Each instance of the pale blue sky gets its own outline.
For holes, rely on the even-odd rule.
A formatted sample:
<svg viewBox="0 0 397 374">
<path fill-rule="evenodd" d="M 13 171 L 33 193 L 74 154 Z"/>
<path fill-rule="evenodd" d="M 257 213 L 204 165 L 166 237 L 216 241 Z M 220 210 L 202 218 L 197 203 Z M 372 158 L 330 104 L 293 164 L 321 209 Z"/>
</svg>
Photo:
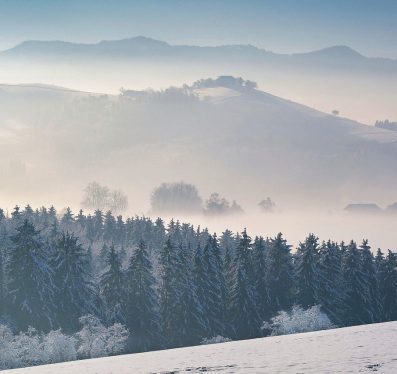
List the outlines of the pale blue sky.
<svg viewBox="0 0 397 374">
<path fill-rule="evenodd" d="M 95 42 L 104 39 L 117 39 L 140 35 L 148 36 L 175 44 L 217 45 L 222 44 L 251 44 L 277 52 L 293 52 L 313 50 L 332 45 L 346 44 L 366 55 L 397 58 L 397 0 L 218 0 L 77 0 L 0 0 L 0 49 L 6 49 L 24 40 L 32 39 L 49 40 L 57 39 L 70 41 Z"/>
</svg>

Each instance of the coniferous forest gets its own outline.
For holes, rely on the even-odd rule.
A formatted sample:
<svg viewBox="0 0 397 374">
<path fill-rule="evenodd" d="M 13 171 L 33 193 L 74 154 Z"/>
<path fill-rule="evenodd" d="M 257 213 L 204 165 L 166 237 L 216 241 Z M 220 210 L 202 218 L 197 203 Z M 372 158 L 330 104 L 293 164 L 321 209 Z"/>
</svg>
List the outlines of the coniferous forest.
<svg viewBox="0 0 397 374">
<path fill-rule="evenodd" d="M 81 211 L 76 215 L 69 209 L 59 215 L 53 207 L 34 210 L 28 205 L 23 210 L 16 206 L 9 216 L 0 211 L 0 324 L 6 325 L 15 332 L 26 331 L 31 327 L 44 332 L 60 329 L 66 334 L 74 334 L 80 329 L 79 320 L 82 316 L 93 315 L 106 327 L 119 323 L 124 325 L 130 333 L 126 351 L 133 352 L 198 344 L 209 337 L 223 336 L 234 340 L 259 337 L 265 335 L 262 325 L 281 311 L 289 311 L 297 304 L 303 308 L 319 305 L 335 326 L 347 326 L 397 320 L 397 254 L 389 250 L 373 252 L 365 239 L 361 242 L 338 243 L 331 241 L 321 242 L 314 234 L 310 234 L 295 248 L 291 247 L 281 233 L 274 237 L 250 237 L 246 230 L 235 234 L 228 230 L 218 236 L 198 227 L 172 220 L 166 223 L 159 218 L 154 221 L 145 217 L 114 217 L 111 212 L 104 213 L 98 210 L 90 216 Z"/>
</svg>

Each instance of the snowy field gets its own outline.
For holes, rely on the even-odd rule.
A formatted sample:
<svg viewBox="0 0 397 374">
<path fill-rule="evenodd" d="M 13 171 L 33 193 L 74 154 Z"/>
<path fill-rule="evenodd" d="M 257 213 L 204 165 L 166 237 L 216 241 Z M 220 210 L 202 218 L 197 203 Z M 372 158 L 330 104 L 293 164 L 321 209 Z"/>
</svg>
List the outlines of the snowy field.
<svg viewBox="0 0 397 374">
<path fill-rule="evenodd" d="M 228 373 L 363 373 L 368 372 L 397 373 L 397 322 L 386 323 L 315 332 L 234 342 L 219 344 L 176 349 L 80 361 L 5 371 L 3 373 L 28 374 L 68 374 L 72 373 L 93 374 L 185 373 L 217 372 Z"/>
</svg>

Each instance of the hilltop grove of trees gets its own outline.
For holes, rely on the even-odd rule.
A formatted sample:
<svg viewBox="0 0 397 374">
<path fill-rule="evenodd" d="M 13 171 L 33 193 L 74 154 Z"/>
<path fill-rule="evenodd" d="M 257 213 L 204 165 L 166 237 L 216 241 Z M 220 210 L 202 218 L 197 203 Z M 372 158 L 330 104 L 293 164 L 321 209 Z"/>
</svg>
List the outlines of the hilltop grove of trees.
<svg viewBox="0 0 397 374">
<path fill-rule="evenodd" d="M 145 217 L 125 218 L 98 210 L 92 215 L 86 215 L 81 210 L 75 215 L 69 208 L 61 217 L 53 207 L 33 210 L 29 205 L 22 210 L 18 206 L 7 216 L 0 209 L 0 324 L 4 333 L 0 340 L 11 334 L 28 334 L 31 329 L 47 334 L 54 331 L 81 340 L 82 335 L 93 329 L 80 330 L 82 325 L 113 331 L 116 336 L 125 336 L 126 330 L 130 332 L 125 348 L 113 352 L 135 352 L 198 344 L 203 341 L 256 338 L 267 334 L 263 321 L 273 321 L 273 326 L 282 318 L 291 322 L 308 319 L 305 314 L 296 314 L 297 306 L 312 311 L 314 306 L 335 326 L 345 326 L 397 320 L 397 254 L 389 250 L 384 253 L 379 249 L 374 255 L 366 239 L 360 245 L 353 241 L 348 243 L 322 242 L 312 233 L 293 251 L 281 233 L 274 237 L 251 237 L 246 230 L 236 234 L 226 229 L 219 237 L 205 229 L 172 220 L 167 224 L 159 218 L 154 221 Z M 89 353 L 79 354 L 78 348 L 73 357 L 88 357 Z M 295 310 L 294 320 L 289 314 Z M 114 332 L 117 326 L 122 333 Z"/>
</svg>

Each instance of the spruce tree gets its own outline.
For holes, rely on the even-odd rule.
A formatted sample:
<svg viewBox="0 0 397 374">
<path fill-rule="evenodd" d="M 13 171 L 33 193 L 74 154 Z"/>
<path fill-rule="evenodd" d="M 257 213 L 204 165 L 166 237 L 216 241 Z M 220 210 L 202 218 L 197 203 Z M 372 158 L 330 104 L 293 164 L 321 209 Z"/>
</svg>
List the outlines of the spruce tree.
<svg viewBox="0 0 397 374">
<path fill-rule="evenodd" d="M 56 283 L 58 291 L 56 299 L 56 304 L 58 307 L 58 325 L 68 332 L 76 331 L 79 326 L 78 318 L 86 314 L 98 314 L 96 289 L 93 283 L 87 253 L 79 243 L 77 238 L 73 235 L 68 233 L 63 233 L 56 243 L 56 253 L 53 262 Z"/>
<path fill-rule="evenodd" d="M 230 294 L 230 300 L 229 311 L 230 321 L 235 331 L 237 339 L 246 339 L 260 336 L 260 326 L 262 321 L 258 312 L 257 297 L 254 283 L 253 282 L 253 269 L 251 259 L 251 239 L 244 229 L 237 247 L 233 268 L 233 282 Z"/>
<path fill-rule="evenodd" d="M 103 234 L 103 226 L 104 218 L 102 213 L 98 208 L 96 211 L 95 209 L 94 215 L 92 218 L 92 224 L 93 236 L 95 240 L 99 240 L 102 238 Z"/>
<path fill-rule="evenodd" d="M 114 242 L 116 230 L 116 221 L 111 211 L 108 211 L 105 215 L 104 221 L 103 236 L 104 241 L 109 242 Z"/>
<path fill-rule="evenodd" d="M 254 269 L 255 283 L 259 313 L 263 320 L 270 318 L 269 303 L 266 281 L 266 246 L 263 237 L 256 237 L 254 241 L 253 250 L 253 259 Z"/>
<path fill-rule="evenodd" d="M 345 303 L 346 299 L 346 294 L 342 270 L 342 258 L 338 244 L 330 241 L 323 243 L 320 250 L 320 257 L 318 265 L 319 271 L 319 287 L 317 297 L 322 309 L 332 321 L 334 323 L 339 326 L 343 325 L 343 320 L 346 307 Z"/>
<path fill-rule="evenodd" d="M 165 337 L 169 344 L 173 345 L 177 345 L 178 339 L 179 320 L 178 311 L 178 305 L 180 298 L 180 289 L 178 289 L 178 283 L 176 279 L 177 269 L 178 263 L 179 261 L 177 249 L 172 243 L 169 236 L 165 244 L 160 253 L 160 257 L 159 261 L 160 267 L 160 310 L 162 325 L 162 329 Z"/>
<path fill-rule="evenodd" d="M 178 256 L 179 260 L 176 264 L 175 281 L 176 288 L 179 294 L 179 299 L 176 310 L 177 319 L 179 320 L 179 328 L 175 337 L 176 338 L 175 342 L 177 346 L 190 345 L 199 344 L 205 336 L 207 326 L 206 325 L 205 311 L 200 303 L 198 299 L 196 286 L 194 282 L 191 262 L 186 250 L 181 243 L 178 249 Z"/>
<path fill-rule="evenodd" d="M 68 207 L 65 212 L 61 219 L 61 223 L 60 221 L 61 226 L 64 231 L 71 231 L 73 227 L 74 219 L 73 214 L 70 208 Z"/>
<path fill-rule="evenodd" d="M 219 247 L 216 236 L 209 237 L 203 251 L 203 262 L 208 285 L 206 300 L 204 307 L 205 313 L 209 323 L 209 328 L 211 336 L 224 335 L 226 328 L 227 311 L 226 298 L 226 289 L 225 280 L 223 274 L 223 265 Z"/>
<path fill-rule="evenodd" d="M 369 323 L 371 316 L 371 312 L 369 284 L 366 274 L 363 273 L 362 268 L 362 258 L 355 242 L 351 241 L 347 248 L 346 252 L 343 259 L 343 273 L 345 281 L 346 291 L 346 310 L 344 319 L 345 325 L 355 325 Z"/>
<path fill-rule="evenodd" d="M 55 288 L 53 272 L 47 258 L 42 240 L 32 224 L 26 218 L 22 225 L 17 228 L 15 235 L 11 237 L 13 245 L 8 254 L 7 268 L 8 282 L 9 313 L 15 321 L 16 325 L 19 329 L 25 329 L 29 326 L 34 326 L 39 329 L 46 330 L 54 326 L 54 298 Z"/>
<path fill-rule="evenodd" d="M 380 279 L 381 301 L 382 299 L 384 321 L 392 321 L 397 320 L 397 254 L 392 252 L 389 250 L 387 255 L 383 263 L 381 272 Z"/>
<path fill-rule="evenodd" d="M 300 243 L 295 256 L 294 269 L 296 293 L 295 297 L 296 303 L 304 308 L 307 308 L 318 303 L 319 276 L 317 266 L 317 260 L 319 248 L 318 243 L 318 238 L 311 234 L 306 238 L 304 243 Z"/>
<path fill-rule="evenodd" d="M 106 260 L 106 271 L 101 275 L 100 282 L 101 295 L 104 301 L 106 319 L 109 325 L 116 323 L 125 323 L 125 311 L 124 304 L 125 300 L 124 277 L 120 260 L 112 244 L 108 253 Z"/>
<path fill-rule="evenodd" d="M 206 268 L 204 262 L 204 256 L 203 251 L 199 243 L 194 255 L 194 262 L 193 266 L 194 282 L 196 286 L 196 292 L 198 301 L 201 306 L 203 310 L 203 322 L 205 326 L 203 330 L 203 335 L 208 337 L 212 334 L 209 323 L 207 311 L 209 303 L 208 299 L 210 286 L 210 282 L 208 278 Z"/>
<path fill-rule="evenodd" d="M 293 274 L 292 257 L 290 251 L 290 247 L 286 242 L 281 233 L 279 233 L 276 238 L 272 239 L 270 242 L 266 260 L 266 282 L 269 300 L 269 307 L 272 314 L 274 314 L 282 310 L 288 310 L 292 305 Z"/>
<path fill-rule="evenodd" d="M 0 236 L 0 319 L 5 315 L 6 293 L 6 285 L 5 266 L 5 253 L 2 241 L 2 239 Z"/>
<path fill-rule="evenodd" d="M 368 306 L 368 317 L 367 321 L 371 323 L 380 321 L 381 308 L 380 303 L 379 286 L 377 276 L 377 272 L 374 257 L 370 249 L 372 248 L 368 244 L 368 240 L 364 240 L 360 247 L 361 255 L 361 261 L 362 271 L 366 277 L 369 289 L 369 299 L 366 303 Z"/>
<path fill-rule="evenodd" d="M 115 229 L 115 236 L 114 241 L 115 239 L 115 244 L 122 246 L 126 245 L 125 244 L 125 225 L 123 219 L 121 215 L 117 216 L 117 217 Z"/>
<path fill-rule="evenodd" d="M 133 332 L 132 338 L 133 340 L 133 351 L 139 351 L 160 348 L 162 344 L 161 331 L 161 327 L 159 311 L 159 302 L 157 293 L 155 289 L 155 280 L 153 273 L 152 265 L 147 252 L 145 244 L 142 241 L 132 255 L 129 264 L 126 274 L 126 323 L 129 330 Z"/>
</svg>

